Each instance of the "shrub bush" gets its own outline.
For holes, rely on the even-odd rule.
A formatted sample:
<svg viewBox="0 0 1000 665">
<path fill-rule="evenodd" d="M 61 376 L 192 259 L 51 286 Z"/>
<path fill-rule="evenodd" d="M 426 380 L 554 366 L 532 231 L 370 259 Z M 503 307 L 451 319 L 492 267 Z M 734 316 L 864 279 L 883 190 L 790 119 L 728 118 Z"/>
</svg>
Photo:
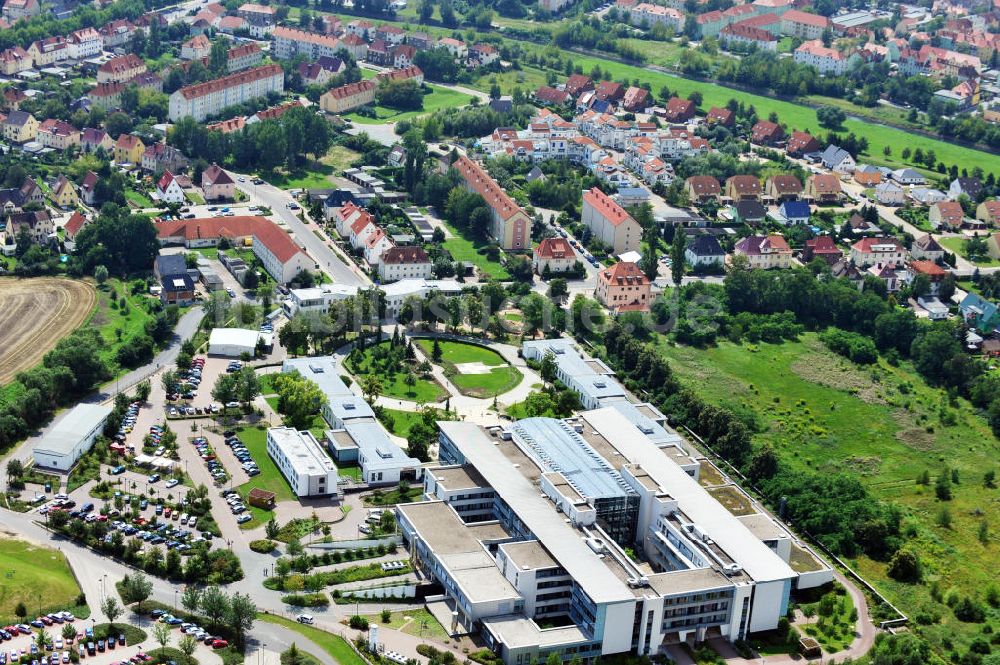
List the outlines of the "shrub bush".
<svg viewBox="0 0 1000 665">
<path fill-rule="evenodd" d="M 275 542 L 268 539 L 258 539 L 251 542 L 249 546 L 252 551 L 265 554 L 273 551 L 275 547 Z"/>
</svg>

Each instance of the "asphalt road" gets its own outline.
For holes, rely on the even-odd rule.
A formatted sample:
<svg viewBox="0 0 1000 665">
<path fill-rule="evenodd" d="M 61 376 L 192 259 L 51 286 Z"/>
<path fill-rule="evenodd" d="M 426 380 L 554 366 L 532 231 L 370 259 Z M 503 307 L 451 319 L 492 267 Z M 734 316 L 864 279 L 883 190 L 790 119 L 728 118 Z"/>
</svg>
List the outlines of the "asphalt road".
<svg viewBox="0 0 1000 665">
<path fill-rule="evenodd" d="M 296 211 L 289 210 L 286 205 L 294 200 L 288 192 L 266 183 L 259 185 L 252 184 L 252 176 L 232 172 L 228 172 L 237 182 L 237 187 L 247 195 L 253 203 L 269 207 L 276 216 L 280 217 L 294 234 L 296 242 L 319 264 L 321 270 L 329 274 L 335 283 L 362 286 L 370 285 L 370 281 L 350 268 L 326 242 L 318 237 L 308 225 L 300 220 Z M 244 182 L 238 181 L 242 177 Z"/>
</svg>

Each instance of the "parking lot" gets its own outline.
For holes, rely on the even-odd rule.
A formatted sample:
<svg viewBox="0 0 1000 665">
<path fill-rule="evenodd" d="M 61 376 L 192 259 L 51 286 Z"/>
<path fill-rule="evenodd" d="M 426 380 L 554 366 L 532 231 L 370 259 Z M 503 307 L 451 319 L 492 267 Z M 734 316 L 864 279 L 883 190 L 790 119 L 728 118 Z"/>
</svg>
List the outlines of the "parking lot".
<svg viewBox="0 0 1000 665">
<path fill-rule="evenodd" d="M 70 651 L 76 652 L 81 662 L 99 665 L 110 662 L 119 662 L 123 665 L 141 651 L 128 644 L 124 633 L 115 634 L 107 639 L 96 639 L 92 626 L 86 628 L 83 621 L 64 611 L 41 616 L 22 624 L 7 626 L 0 630 L 0 639 L 3 643 L 0 652 L 0 665 L 14 664 L 27 665 L 56 665 L 70 663 Z M 42 630 L 46 631 L 51 640 L 45 649 L 38 648 L 37 635 Z M 66 625 L 72 625 L 77 631 L 73 638 L 64 638 L 62 632 Z M 150 659 L 139 657 L 134 663 Z"/>
</svg>

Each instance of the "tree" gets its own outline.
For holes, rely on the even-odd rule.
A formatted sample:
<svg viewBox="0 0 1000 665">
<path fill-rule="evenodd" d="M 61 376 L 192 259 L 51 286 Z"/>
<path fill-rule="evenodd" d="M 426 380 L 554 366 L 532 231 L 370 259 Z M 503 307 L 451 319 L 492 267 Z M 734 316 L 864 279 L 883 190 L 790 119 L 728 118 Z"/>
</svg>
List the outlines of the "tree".
<svg viewBox="0 0 1000 665">
<path fill-rule="evenodd" d="M 238 375 L 234 373 L 220 374 L 211 392 L 213 399 L 225 405 L 226 404 L 237 401 L 238 391 Z"/>
<path fill-rule="evenodd" d="M 555 301 L 560 301 L 568 295 L 568 288 L 566 278 L 553 278 L 549 284 L 549 292 L 548 294 L 551 299 Z"/>
<path fill-rule="evenodd" d="M 109 276 L 108 269 L 103 265 L 97 265 L 94 269 L 94 275 L 95 279 L 99 285 L 103 285 L 107 280 Z"/>
<path fill-rule="evenodd" d="M 36 633 L 34 642 L 40 652 L 45 652 L 48 647 L 52 644 L 52 638 L 43 627 Z"/>
<path fill-rule="evenodd" d="M 154 638 L 156 642 L 160 644 L 161 649 L 165 648 L 171 639 L 171 629 L 167 624 L 155 623 L 153 628 Z"/>
<path fill-rule="evenodd" d="M 23 619 L 27 616 L 27 609 L 25 605 L 22 601 L 18 601 L 15 607 L 14 613 L 18 618 Z M 16 461 L 15 459 L 11 461 Z"/>
<path fill-rule="evenodd" d="M 363 394 L 370 403 L 374 403 L 384 390 L 382 383 L 379 377 L 373 374 L 369 374 L 364 376 L 361 382 L 361 386 Z"/>
<path fill-rule="evenodd" d="M 198 587 L 191 585 L 185 586 L 185 588 L 181 596 L 181 602 L 183 607 L 190 613 L 196 613 L 200 605 L 202 592 Z"/>
<path fill-rule="evenodd" d="M 191 663 L 193 654 L 197 647 L 197 640 L 191 635 L 185 635 L 178 641 L 178 648 L 184 655 L 189 663 Z"/>
<path fill-rule="evenodd" d="M 935 493 L 938 499 L 942 501 L 949 501 L 952 497 L 951 483 L 947 469 L 945 469 L 938 475 L 935 486 Z"/>
<path fill-rule="evenodd" d="M 114 627 L 115 620 L 122 615 L 123 609 L 115 597 L 111 595 L 107 595 L 101 602 L 101 611 L 107 618 L 112 630 Z"/>
<path fill-rule="evenodd" d="M 541 377 L 546 384 L 552 384 L 556 380 L 557 374 L 557 364 L 553 353 L 547 352 L 540 361 L 539 373 Z"/>
<path fill-rule="evenodd" d="M 245 635 L 252 629 L 257 613 L 257 608 L 248 594 L 235 593 L 231 598 L 229 602 L 229 608 L 226 617 L 228 625 L 235 633 L 239 642 L 242 643 Z"/>
<path fill-rule="evenodd" d="M 271 518 L 265 525 L 265 534 L 267 538 L 272 540 L 276 540 L 279 534 L 279 527 L 275 519 Z"/>
<path fill-rule="evenodd" d="M 678 230 L 674 235 L 670 253 L 671 259 L 671 276 L 675 285 L 680 285 L 682 279 L 684 274 L 686 242 L 686 234 Z"/>
<path fill-rule="evenodd" d="M 650 281 L 654 281 L 657 277 L 659 268 L 658 264 L 659 258 L 655 240 L 652 242 L 648 242 L 644 248 L 640 259 L 639 266 L 642 271 Z"/>
<path fill-rule="evenodd" d="M 432 359 L 435 363 L 439 363 L 442 359 L 442 349 L 440 345 L 439 340 L 435 338 L 432 345 Z"/>
<path fill-rule="evenodd" d="M 213 626 L 219 626 L 229 611 L 229 600 L 218 586 L 210 586 L 204 590 L 201 602 L 201 609 Z"/>
<path fill-rule="evenodd" d="M 152 583 L 142 572 L 137 572 L 129 576 L 124 577 L 122 581 L 122 596 L 125 603 L 135 603 L 137 611 L 141 611 L 142 603 L 149 598 L 152 592 Z"/>
<path fill-rule="evenodd" d="M 61 635 L 64 640 L 68 642 L 72 641 L 75 637 L 77 632 L 75 627 L 71 623 L 67 623 L 63 625 L 61 631 Z"/>
<path fill-rule="evenodd" d="M 846 114 L 841 109 L 834 107 L 829 107 L 825 106 L 817 109 L 816 112 L 817 121 L 822 127 L 835 130 L 841 127 L 846 119 Z"/>
<path fill-rule="evenodd" d="M 898 581 L 906 583 L 914 584 L 919 582 L 922 576 L 922 566 L 918 555 L 910 547 L 905 547 L 896 551 L 889 563 L 887 572 L 890 577 Z"/>
</svg>

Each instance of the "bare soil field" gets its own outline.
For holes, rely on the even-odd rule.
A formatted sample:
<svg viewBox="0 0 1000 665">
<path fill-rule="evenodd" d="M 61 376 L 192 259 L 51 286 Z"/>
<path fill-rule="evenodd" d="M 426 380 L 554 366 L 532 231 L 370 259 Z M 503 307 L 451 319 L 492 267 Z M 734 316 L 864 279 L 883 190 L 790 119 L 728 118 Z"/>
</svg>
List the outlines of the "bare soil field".
<svg viewBox="0 0 1000 665">
<path fill-rule="evenodd" d="M 53 348 L 59 340 L 69 334 L 85 322 L 93 310 L 96 300 L 96 293 L 93 286 L 85 282 L 60 278 L 41 277 L 25 279 L 0 278 L 0 386 L 13 380 L 17 373 L 38 364 L 46 352 Z"/>
</svg>

